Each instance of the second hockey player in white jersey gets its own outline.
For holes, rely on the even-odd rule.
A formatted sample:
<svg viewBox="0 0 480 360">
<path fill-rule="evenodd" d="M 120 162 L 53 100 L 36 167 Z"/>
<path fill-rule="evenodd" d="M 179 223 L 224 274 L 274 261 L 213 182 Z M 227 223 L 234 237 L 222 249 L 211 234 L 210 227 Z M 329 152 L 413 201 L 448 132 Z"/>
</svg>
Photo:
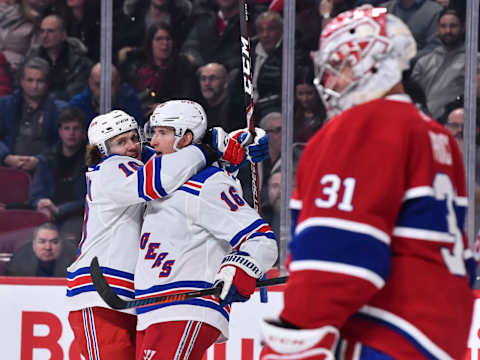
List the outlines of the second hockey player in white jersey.
<svg viewBox="0 0 480 360">
<path fill-rule="evenodd" d="M 67 304 L 69 311 L 69 321 L 82 354 L 87 360 L 100 359 L 131 360 L 135 357 L 136 316 L 129 313 L 109 309 L 95 290 L 90 275 L 89 265 L 93 257 L 97 257 L 108 282 L 119 295 L 126 299 L 134 299 L 134 287 L 133 280 L 141 225 L 146 201 L 163 198 L 175 190 L 196 172 L 217 159 L 219 153 L 226 149 L 226 159 L 236 163 L 243 159 L 241 146 L 223 136 L 221 147 L 216 149 L 207 144 L 196 144 L 171 155 L 155 157 L 153 150 L 144 147 L 142 152 L 142 135 L 134 118 L 119 109 L 97 117 L 89 125 L 88 135 L 90 144 L 87 150 L 87 189 L 83 233 L 76 260 L 68 269 L 67 278 Z"/>
<path fill-rule="evenodd" d="M 228 338 L 228 327 L 230 304 L 237 301 L 246 301 L 254 291 L 256 282 L 274 263 L 277 257 L 277 246 L 271 227 L 243 200 L 241 187 L 237 180 L 220 168 L 211 165 L 191 178 L 174 193 L 157 202 L 147 204 L 139 247 L 140 251 L 135 274 L 135 299 L 142 299 L 154 296 L 212 287 L 217 280 L 223 282 L 223 290 L 219 299 L 211 297 L 200 298 L 169 304 L 158 304 L 138 308 L 137 360 L 149 354 L 151 360 L 168 359 L 179 359 L 200 360 L 210 345 Z M 195 102 L 176 100 L 167 102 L 157 108 L 146 125 L 146 132 L 152 135 L 151 144 L 158 154 L 169 154 L 190 144 L 200 142 L 206 130 L 206 116 L 201 106 Z"/>
</svg>

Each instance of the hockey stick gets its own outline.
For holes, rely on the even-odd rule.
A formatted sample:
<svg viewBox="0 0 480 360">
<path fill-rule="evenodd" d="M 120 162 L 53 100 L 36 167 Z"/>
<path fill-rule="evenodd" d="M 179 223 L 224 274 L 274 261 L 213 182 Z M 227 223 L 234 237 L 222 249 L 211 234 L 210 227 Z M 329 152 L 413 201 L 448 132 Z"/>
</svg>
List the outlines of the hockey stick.
<svg viewBox="0 0 480 360">
<path fill-rule="evenodd" d="M 107 305 L 114 309 L 119 310 L 144 306 L 154 304 L 163 304 L 177 302 L 189 299 L 207 296 L 209 295 L 218 297 L 223 287 L 220 286 L 199 290 L 181 293 L 166 295 L 162 295 L 149 298 L 127 301 L 120 298 L 110 286 L 105 278 L 98 262 L 98 258 L 94 257 L 91 262 L 90 267 L 90 273 L 95 288 Z M 288 279 L 288 276 L 284 276 L 265 280 L 257 280 L 256 287 L 263 287 L 276 285 L 285 283 Z"/>
<path fill-rule="evenodd" d="M 248 33 L 248 13 L 247 0 L 239 0 L 240 33 L 242 63 L 243 77 L 244 99 L 246 119 L 248 129 L 253 139 L 255 135 L 254 116 L 253 89 L 253 78 L 251 66 L 250 43 Z M 259 196 L 259 188 L 258 163 L 251 163 L 252 185 L 253 208 L 261 215 Z"/>
</svg>

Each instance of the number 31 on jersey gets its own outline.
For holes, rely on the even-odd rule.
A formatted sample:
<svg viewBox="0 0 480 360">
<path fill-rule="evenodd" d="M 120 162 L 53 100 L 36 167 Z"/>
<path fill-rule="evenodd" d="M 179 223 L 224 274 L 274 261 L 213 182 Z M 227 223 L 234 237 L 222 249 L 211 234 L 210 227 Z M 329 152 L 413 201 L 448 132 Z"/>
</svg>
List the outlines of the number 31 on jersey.
<svg viewBox="0 0 480 360">
<path fill-rule="evenodd" d="M 352 201 L 354 193 L 356 181 L 355 178 L 349 177 L 342 180 L 337 174 L 328 174 L 321 177 L 320 183 L 322 186 L 322 193 L 324 196 L 315 199 L 315 205 L 320 208 L 329 208 L 337 206 L 339 210 L 351 212 L 353 209 Z M 339 200 L 339 195 L 343 190 L 343 196 Z"/>
</svg>

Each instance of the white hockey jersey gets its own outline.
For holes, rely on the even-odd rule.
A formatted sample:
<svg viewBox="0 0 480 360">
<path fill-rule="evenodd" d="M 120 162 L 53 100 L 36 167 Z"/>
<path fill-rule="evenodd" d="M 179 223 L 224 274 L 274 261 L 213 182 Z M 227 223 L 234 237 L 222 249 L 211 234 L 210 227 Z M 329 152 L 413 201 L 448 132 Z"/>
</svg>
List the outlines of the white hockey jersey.
<svg viewBox="0 0 480 360">
<path fill-rule="evenodd" d="M 142 230 L 139 256 L 135 273 L 135 295 L 137 300 L 160 295 L 197 290 L 212 287 L 223 257 L 234 249 L 247 252 L 267 271 L 274 263 L 277 258 L 277 247 L 274 234 L 269 226 L 241 197 L 242 192 L 240 184 L 220 168 L 211 166 L 196 174 L 173 194 L 159 201 L 151 202 L 147 205 Z M 170 321 L 189 320 L 202 321 L 220 330 L 222 334 L 221 339 L 228 338 L 228 325 L 230 306 L 220 307 L 218 299 L 210 297 L 203 297 L 170 304 L 158 304 L 137 308 L 138 319 L 137 330 L 144 330 L 151 324 Z"/>
<path fill-rule="evenodd" d="M 86 173 L 87 188 L 83 232 L 76 259 L 67 270 L 67 305 L 69 310 L 77 310 L 92 306 L 108 307 L 95 290 L 90 275 L 89 266 L 93 257 L 97 257 L 107 281 L 117 294 L 126 300 L 132 300 L 134 296 L 134 271 L 137 257 L 141 226 L 146 201 L 162 198 L 176 189 L 206 165 L 206 159 L 201 150 L 195 146 L 190 146 L 180 151 L 166 156 L 151 157 L 145 165 L 140 161 L 127 156 L 113 155 L 107 157 Z M 134 309 L 126 312 L 134 313 Z"/>
</svg>

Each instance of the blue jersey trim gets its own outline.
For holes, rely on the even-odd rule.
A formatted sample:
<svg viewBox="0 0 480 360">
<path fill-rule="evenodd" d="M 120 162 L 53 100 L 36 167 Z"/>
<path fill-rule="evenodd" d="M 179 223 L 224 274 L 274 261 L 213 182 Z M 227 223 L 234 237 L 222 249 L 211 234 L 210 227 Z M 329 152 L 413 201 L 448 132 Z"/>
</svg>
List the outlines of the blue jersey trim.
<svg viewBox="0 0 480 360">
<path fill-rule="evenodd" d="M 154 293 L 164 291 L 180 288 L 187 288 L 204 289 L 212 287 L 213 283 L 208 282 L 204 281 L 179 281 L 161 285 L 157 285 L 144 290 L 135 289 L 135 293 L 138 298 L 144 295 L 148 295 Z"/>
<path fill-rule="evenodd" d="M 145 194 L 143 189 L 145 181 L 144 178 L 143 168 L 140 172 L 140 170 L 136 172 L 138 179 L 137 183 L 138 181 L 137 188 L 139 197 L 144 199 L 144 200 L 148 201 L 153 200 Z"/>
<path fill-rule="evenodd" d="M 111 275 L 124 278 L 133 281 L 134 279 L 134 274 L 127 272 L 111 268 L 105 267 L 101 267 L 103 274 Z M 90 274 L 90 268 L 88 267 L 83 267 L 73 272 L 67 272 L 67 279 L 73 279 L 78 276 L 81 275 Z"/>
<path fill-rule="evenodd" d="M 246 235 L 262 225 L 269 225 L 262 219 L 257 219 L 251 224 L 245 228 L 241 230 L 236 234 L 234 236 L 230 241 L 230 245 L 233 247 Z"/>
<path fill-rule="evenodd" d="M 141 161 L 144 163 L 148 162 L 148 160 L 152 157 L 156 155 L 156 152 L 152 148 L 147 146 L 143 146 L 142 149 L 141 157 Z"/>
<path fill-rule="evenodd" d="M 200 183 L 204 183 L 208 178 L 219 172 L 223 172 L 224 170 L 220 168 L 213 166 L 209 166 L 204 169 L 189 179 Z"/>
<path fill-rule="evenodd" d="M 199 196 L 200 195 L 200 191 L 196 190 L 194 190 L 190 188 L 183 186 L 182 186 L 177 189 L 183 191 L 184 191 L 188 193 L 192 194 L 196 196 Z"/>
<path fill-rule="evenodd" d="M 407 200 L 403 205 L 396 224 L 397 227 L 405 227 L 433 231 L 448 233 L 449 232 L 449 228 L 447 220 L 448 216 L 447 199 L 438 199 L 428 196 Z M 463 230 L 466 213 L 466 208 L 462 206 L 457 206 L 454 202 L 453 206 L 458 228 Z"/>
<path fill-rule="evenodd" d="M 331 228 L 323 226 L 314 226 L 305 229 L 293 239 L 289 246 L 293 261 L 304 260 L 317 260 L 347 264 L 368 269 L 379 275 L 386 280 L 390 272 L 391 264 L 391 258 L 390 247 L 386 244 L 368 235 L 335 228 Z"/>
<path fill-rule="evenodd" d="M 163 197 L 164 197 L 168 196 L 162 185 L 161 179 L 161 175 L 162 161 L 161 163 L 162 157 L 160 156 L 154 159 L 154 181 L 155 188 L 159 194 Z"/>
<path fill-rule="evenodd" d="M 223 317 L 229 322 L 229 314 L 224 308 L 217 304 L 210 301 L 199 298 L 195 298 L 197 299 L 192 299 L 171 303 L 155 305 L 142 307 L 137 308 L 137 314 L 142 314 L 169 306 L 188 305 L 199 306 L 209 308 L 220 312 Z"/>
<path fill-rule="evenodd" d="M 89 285 L 85 285 L 71 290 L 67 288 L 67 295 L 68 297 L 72 297 L 86 292 L 96 292 L 96 290 L 93 284 Z M 135 295 L 133 291 L 130 291 L 123 288 L 120 288 L 113 286 L 110 287 L 115 291 L 116 294 L 121 295 L 127 297 L 131 299 L 134 299 Z"/>
</svg>

